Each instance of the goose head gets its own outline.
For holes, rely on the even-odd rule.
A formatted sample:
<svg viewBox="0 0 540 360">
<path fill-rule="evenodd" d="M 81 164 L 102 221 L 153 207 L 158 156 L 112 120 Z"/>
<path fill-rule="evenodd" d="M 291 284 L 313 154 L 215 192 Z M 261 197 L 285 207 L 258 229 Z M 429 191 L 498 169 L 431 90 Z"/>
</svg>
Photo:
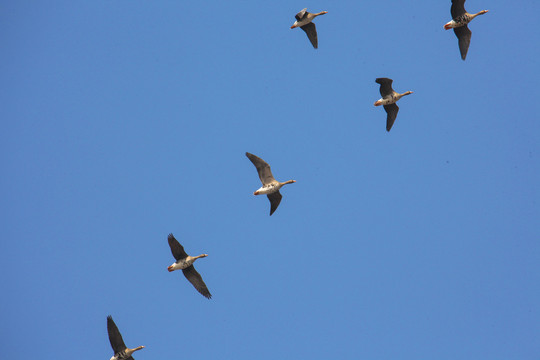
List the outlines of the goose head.
<svg viewBox="0 0 540 360">
<path fill-rule="evenodd" d="M 140 350 L 144 348 L 144 346 L 139 346 L 137 347 L 132 349 L 128 348 L 127 348 L 125 352 L 126 352 L 126 355 L 130 356 L 132 354 L 136 351 Z"/>
<path fill-rule="evenodd" d="M 407 95 L 409 95 L 413 93 L 412 91 L 407 91 L 401 94 L 398 94 L 396 98 L 396 102 L 403 97 Z"/>
</svg>

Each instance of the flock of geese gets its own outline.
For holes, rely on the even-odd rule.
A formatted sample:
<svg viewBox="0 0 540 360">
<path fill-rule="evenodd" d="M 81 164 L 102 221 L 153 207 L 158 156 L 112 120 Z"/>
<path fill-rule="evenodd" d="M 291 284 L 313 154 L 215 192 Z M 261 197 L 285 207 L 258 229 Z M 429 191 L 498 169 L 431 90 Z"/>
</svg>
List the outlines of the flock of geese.
<svg viewBox="0 0 540 360">
<path fill-rule="evenodd" d="M 474 14 L 467 13 L 464 6 L 465 0 L 452 0 L 451 12 L 452 20 L 444 25 L 445 30 L 453 29 L 458 41 L 461 57 L 465 61 L 468 51 L 472 34 L 467 25 L 471 21 L 477 16 L 485 14 L 489 10 L 483 10 Z M 412 91 L 408 91 L 402 94 L 395 92 L 392 88 L 392 79 L 386 78 L 377 78 L 376 82 L 380 84 L 380 91 L 382 98 L 374 103 L 375 106 L 383 105 L 387 115 L 386 131 L 390 131 L 396 119 L 399 108 L 396 103 L 400 98 L 406 95 L 412 94 Z M 290 29 L 299 27 L 305 32 L 313 47 L 318 49 L 318 37 L 315 23 L 312 21 L 318 16 L 329 13 L 326 10 L 318 13 L 311 13 L 305 8 L 295 15 L 296 20 Z M 275 200 L 278 204 L 281 199 L 281 194 Z"/>
<path fill-rule="evenodd" d="M 489 10 L 483 10 L 475 14 L 467 13 L 464 6 L 465 0 L 452 0 L 451 12 L 452 20 L 444 25 L 444 30 L 454 29 L 454 32 L 457 37 L 460 51 L 462 59 L 465 60 L 470 43 L 472 33 L 468 27 L 468 23 L 478 16 L 487 13 Z M 299 27 L 305 32 L 308 38 L 315 49 L 318 49 L 318 38 L 315 24 L 312 21 L 318 16 L 329 13 L 326 10 L 318 13 L 311 13 L 307 12 L 307 8 L 305 8 L 295 15 L 296 20 L 290 29 L 293 29 Z"/>
<path fill-rule="evenodd" d="M 196 256 L 191 256 L 186 253 L 183 247 L 172 234 L 168 234 L 168 243 L 175 262 L 167 268 L 169 272 L 181 269 L 186 278 L 198 292 L 210 300 L 212 296 L 201 276 L 195 269 L 193 265 L 197 259 L 207 257 L 207 253 Z M 267 195 L 270 202 L 270 216 L 276 211 L 282 199 L 280 189 L 285 185 L 296 182 L 294 179 L 283 182 L 277 181 L 272 174 L 269 164 L 259 157 L 246 151 L 246 156 L 254 165 L 258 173 L 262 186 L 252 194 L 257 195 Z M 489 10 L 483 10 L 475 14 L 467 13 L 464 7 L 465 0 L 452 0 L 451 12 L 452 20 L 444 25 L 444 30 L 453 29 L 458 40 L 461 57 L 465 61 L 471 38 L 471 32 L 467 26 L 469 22 L 479 15 L 485 14 Z M 386 130 L 390 131 L 396 119 L 399 108 L 396 103 L 401 97 L 414 93 L 410 91 L 399 93 L 393 90 L 392 85 L 393 80 L 388 78 L 377 78 L 376 83 L 380 84 L 380 93 L 382 97 L 374 103 L 374 106 L 383 106 L 387 114 Z M 107 318 L 107 327 L 110 343 L 114 353 L 110 360 L 133 360 L 132 354 L 136 351 L 141 350 L 144 346 L 133 348 L 126 347 L 121 334 L 110 314 Z M 305 8 L 295 15 L 296 20 L 290 29 L 300 27 L 306 34 L 313 47 L 318 49 L 318 40 L 316 27 L 313 21 L 317 16 L 327 14 L 327 10 L 317 13 L 310 13 Z"/>
</svg>

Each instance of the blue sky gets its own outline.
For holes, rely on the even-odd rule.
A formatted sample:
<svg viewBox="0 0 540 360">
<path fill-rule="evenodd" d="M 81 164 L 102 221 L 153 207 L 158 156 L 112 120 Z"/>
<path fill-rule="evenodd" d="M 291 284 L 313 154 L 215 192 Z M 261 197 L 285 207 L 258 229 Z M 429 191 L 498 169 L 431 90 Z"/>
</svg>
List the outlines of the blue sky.
<svg viewBox="0 0 540 360">
<path fill-rule="evenodd" d="M 106 315 L 112 314 L 128 346 L 147 346 L 135 355 L 136 360 L 190 357 L 204 359 L 536 359 L 540 351 L 539 120 L 537 111 L 540 32 L 537 25 L 538 1 L 466 1 L 467 11 L 491 10 L 471 23 L 472 39 L 466 62 L 461 61 L 456 36 L 442 27 L 450 18 L 450 1 L 376 1 L 277 1 L 267 2 L 92 1 L 2 2 L 0 8 L 0 71 L 2 195 L 1 219 L 2 359 L 47 358 L 109 359 L 112 355 L 106 332 Z M 178 273 L 165 270 L 173 261 L 166 239 L 171 231 L 190 254 L 209 253 L 195 264 L 214 297 L 207 301 Z M 251 195 L 261 185 L 246 150 L 268 161 L 277 180 L 298 180 L 282 190 L 283 202 L 271 218 L 268 199 Z M 380 96 L 375 77 L 392 77 L 395 91 L 415 91 L 399 102 L 400 111 L 391 133 L 385 132 L 385 111 L 372 105 Z M 320 49 L 314 50 L 301 29 L 290 30 L 296 12 L 305 7 L 314 12 L 329 11 L 316 20 Z"/>
</svg>

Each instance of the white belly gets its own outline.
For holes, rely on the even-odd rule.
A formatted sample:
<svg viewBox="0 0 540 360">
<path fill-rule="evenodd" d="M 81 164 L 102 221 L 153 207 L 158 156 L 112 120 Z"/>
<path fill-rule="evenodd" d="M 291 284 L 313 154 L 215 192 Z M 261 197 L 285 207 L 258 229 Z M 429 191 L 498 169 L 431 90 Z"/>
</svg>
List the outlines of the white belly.
<svg viewBox="0 0 540 360">
<path fill-rule="evenodd" d="M 451 21 L 446 24 L 445 23 L 445 27 L 446 29 L 455 28 L 460 26 L 462 25 L 458 25 L 454 20 L 451 20 Z"/>
<path fill-rule="evenodd" d="M 395 92 L 394 93 L 390 95 L 380 99 L 380 105 L 387 105 L 395 103 L 401 98 L 401 95 Z"/>
<path fill-rule="evenodd" d="M 395 103 L 398 100 L 394 97 L 392 96 L 391 97 L 381 98 L 379 101 L 381 106 L 382 105 L 387 105 Z"/>
<path fill-rule="evenodd" d="M 260 188 L 256 191 L 257 195 L 268 194 L 274 193 L 275 192 L 279 190 L 279 188 L 278 184 L 269 184 L 271 185 L 264 186 Z"/>
<path fill-rule="evenodd" d="M 182 259 L 176 262 L 172 265 L 172 270 L 174 270 L 185 269 L 193 264 L 194 260 L 192 257 L 188 256 L 186 259 Z"/>
</svg>

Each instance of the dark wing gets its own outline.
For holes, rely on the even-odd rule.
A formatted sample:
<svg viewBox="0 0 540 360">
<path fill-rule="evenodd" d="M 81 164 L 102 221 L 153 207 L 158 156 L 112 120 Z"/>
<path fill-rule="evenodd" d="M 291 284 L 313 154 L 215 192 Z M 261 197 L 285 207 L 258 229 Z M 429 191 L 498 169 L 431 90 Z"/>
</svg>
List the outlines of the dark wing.
<svg viewBox="0 0 540 360">
<path fill-rule="evenodd" d="M 271 172 L 270 166 L 265 161 L 258 157 L 250 153 L 246 152 L 246 155 L 255 166 L 258 172 L 259 176 L 260 179 L 263 185 L 265 185 L 274 182 L 275 180 Z"/>
<path fill-rule="evenodd" d="M 465 60 L 467 55 L 468 49 L 470 44 L 472 33 L 468 27 L 469 26 L 465 25 L 460 27 L 454 28 L 454 32 L 458 38 L 459 46 L 460 51 L 462 60 Z"/>
<path fill-rule="evenodd" d="M 300 27 L 303 31 L 304 30 L 308 38 L 315 49 L 319 48 L 318 47 L 318 40 L 316 28 L 315 24 L 312 22 L 309 23 Z"/>
<path fill-rule="evenodd" d="M 122 351 L 126 349 L 126 346 L 120 333 L 117 327 L 112 318 L 113 317 L 109 315 L 107 318 L 107 327 L 109 338 L 110 343 L 113 350 L 115 354 Z"/>
<path fill-rule="evenodd" d="M 172 233 L 168 235 L 168 241 L 173 257 L 177 260 L 183 259 L 187 257 L 188 256 L 183 247 L 175 238 Z"/>
<path fill-rule="evenodd" d="M 392 127 L 396 119 L 399 108 L 396 103 L 395 103 L 388 105 L 384 105 L 384 108 L 387 113 L 387 121 L 386 130 L 389 131 Z"/>
<path fill-rule="evenodd" d="M 452 0 L 451 13 L 452 18 L 454 19 L 461 15 L 465 14 L 466 12 L 465 8 L 464 7 L 465 0 Z"/>
<path fill-rule="evenodd" d="M 134 359 L 131 355 L 130 357 L 125 360 L 134 360 Z"/>
<path fill-rule="evenodd" d="M 267 196 L 271 204 L 270 215 L 270 216 L 275 212 L 279 205 L 282 199 L 282 196 L 279 191 L 276 191 L 276 192 L 269 194 L 267 194 Z"/>
<path fill-rule="evenodd" d="M 380 84 L 380 93 L 383 98 L 393 93 L 394 91 L 392 87 L 393 80 L 388 78 L 378 78 L 374 81 L 376 81 L 376 83 Z"/>
<path fill-rule="evenodd" d="M 307 8 L 304 8 L 304 9 L 300 11 L 300 12 L 295 15 L 296 20 L 299 21 L 306 16 L 307 16 L 308 12 L 307 13 Z"/>
<path fill-rule="evenodd" d="M 211 295 L 208 289 L 201 276 L 195 269 L 193 265 L 192 265 L 182 270 L 185 276 L 188 280 L 195 288 L 195 289 L 205 297 L 209 299 L 211 298 Z"/>
</svg>

